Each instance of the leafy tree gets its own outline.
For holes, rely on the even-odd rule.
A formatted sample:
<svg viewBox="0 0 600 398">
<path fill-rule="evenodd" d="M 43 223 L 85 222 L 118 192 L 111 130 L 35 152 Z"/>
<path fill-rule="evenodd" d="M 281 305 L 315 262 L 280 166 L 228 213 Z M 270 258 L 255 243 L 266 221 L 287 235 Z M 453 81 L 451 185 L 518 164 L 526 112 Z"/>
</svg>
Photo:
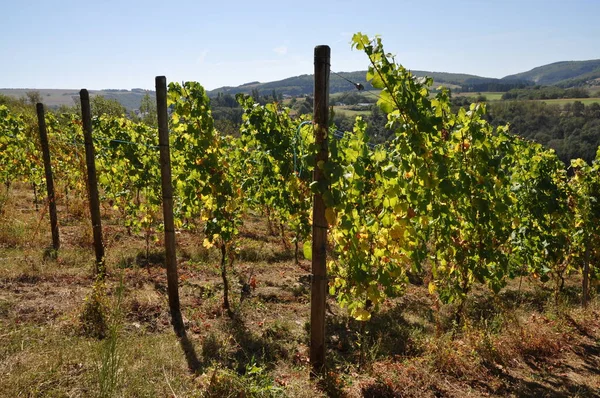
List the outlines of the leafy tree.
<svg viewBox="0 0 600 398">
<path fill-rule="evenodd" d="M 150 126 L 157 127 L 157 117 L 156 100 L 151 97 L 147 92 L 142 98 L 139 109 L 141 116 L 142 122 Z"/>
<path fill-rule="evenodd" d="M 596 148 L 600 145 L 600 105 L 596 104 L 586 105 L 579 101 L 565 104 L 563 107 L 535 101 L 497 101 L 488 104 L 489 111 L 485 118 L 494 126 L 509 124 L 511 133 L 527 139 L 532 139 L 548 148 L 554 149 L 560 160 L 566 165 L 570 164 L 570 159 L 583 158 L 588 164 L 594 160 Z"/>
<path fill-rule="evenodd" d="M 122 117 L 126 115 L 126 110 L 124 106 L 120 104 L 118 100 L 114 99 L 108 99 L 101 95 L 96 95 L 90 98 L 90 104 L 92 117 L 98 117 L 102 115 L 107 115 L 113 117 Z M 81 104 L 78 97 L 74 98 L 76 113 L 81 115 Z"/>
</svg>

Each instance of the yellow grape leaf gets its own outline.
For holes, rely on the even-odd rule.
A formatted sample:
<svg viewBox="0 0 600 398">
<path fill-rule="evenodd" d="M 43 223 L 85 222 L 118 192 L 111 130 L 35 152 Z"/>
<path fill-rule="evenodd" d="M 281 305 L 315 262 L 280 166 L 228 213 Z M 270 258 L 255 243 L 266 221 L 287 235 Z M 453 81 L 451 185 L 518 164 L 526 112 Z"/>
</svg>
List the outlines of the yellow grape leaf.
<svg viewBox="0 0 600 398">
<path fill-rule="evenodd" d="M 370 320 L 371 316 L 370 312 L 362 308 L 358 308 L 353 311 L 353 316 L 356 320 L 361 321 L 366 321 Z"/>
<path fill-rule="evenodd" d="M 432 295 L 435 294 L 436 289 L 436 285 L 432 282 L 430 282 L 428 286 L 429 293 Z"/>
<path fill-rule="evenodd" d="M 325 217 L 329 225 L 335 225 L 337 221 L 337 217 L 334 209 L 332 208 L 326 208 L 325 213 Z"/>
<path fill-rule="evenodd" d="M 367 291 L 367 299 L 372 301 L 373 304 L 377 304 L 379 301 L 380 297 L 380 293 L 377 287 L 378 286 L 369 286 L 368 290 Z"/>
<path fill-rule="evenodd" d="M 408 204 L 406 203 L 396 203 L 394 206 L 394 212 L 395 214 L 400 216 L 404 215 L 408 208 Z"/>
<path fill-rule="evenodd" d="M 306 259 L 310 261 L 312 260 L 312 242 L 309 240 L 308 240 L 304 242 L 303 247 L 303 254 Z"/>
<path fill-rule="evenodd" d="M 404 237 L 405 227 L 399 223 L 395 223 L 390 229 L 390 236 L 394 239 L 403 239 Z"/>
</svg>

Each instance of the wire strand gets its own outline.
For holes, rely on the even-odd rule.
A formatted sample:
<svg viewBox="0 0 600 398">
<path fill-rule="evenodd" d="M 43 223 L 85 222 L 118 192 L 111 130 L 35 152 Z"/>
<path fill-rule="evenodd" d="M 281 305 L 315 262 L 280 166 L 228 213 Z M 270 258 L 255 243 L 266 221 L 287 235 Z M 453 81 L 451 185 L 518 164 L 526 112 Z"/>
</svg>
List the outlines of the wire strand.
<svg viewBox="0 0 600 398">
<path fill-rule="evenodd" d="M 355 86 L 356 89 L 360 91 L 364 90 L 364 85 L 363 85 L 360 83 L 354 82 L 351 80 L 334 71 L 329 70 L 333 73 L 333 74 L 339 77 Z"/>
<path fill-rule="evenodd" d="M 360 83 L 355 82 L 336 72 L 332 70 L 330 70 L 330 72 L 348 82 L 354 86 L 355 86 L 357 90 L 362 91 L 364 90 L 365 93 L 375 98 L 375 99 L 390 103 L 390 104 L 395 105 L 391 100 L 385 99 L 369 90 L 365 90 L 363 85 Z"/>
</svg>

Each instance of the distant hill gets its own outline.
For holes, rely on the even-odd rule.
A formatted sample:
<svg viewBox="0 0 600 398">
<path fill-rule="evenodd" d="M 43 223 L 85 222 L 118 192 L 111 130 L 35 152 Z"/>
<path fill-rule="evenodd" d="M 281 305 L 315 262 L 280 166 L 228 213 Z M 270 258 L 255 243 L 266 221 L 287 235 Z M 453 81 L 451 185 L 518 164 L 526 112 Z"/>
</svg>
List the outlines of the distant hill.
<svg viewBox="0 0 600 398">
<path fill-rule="evenodd" d="M 434 88 L 441 85 L 459 91 L 469 91 L 473 92 L 492 91 L 507 91 L 511 89 L 524 87 L 534 83 L 514 78 L 507 82 L 497 78 L 482 77 L 475 75 L 457 73 L 437 72 L 415 70 L 411 73 L 417 77 L 428 76 L 434 78 Z M 244 93 L 249 94 L 254 90 L 258 90 L 261 95 L 267 95 L 275 91 L 279 94 L 294 96 L 305 95 L 313 95 L 313 75 L 302 75 L 277 81 L 264 83 L 257 82 L 247 83 L 236 87 L 228 86 L 215 89 L 208 92 L 208 96 L 215 96 L 219 93 L 230 94 Z M 346 92 L 354 89 L 352 84 L 345 79 L 362 84 L 367 90 L 373 88 L 366 80 L 366 71 L 357 71 L 353 72 L 346 72 L 332 73 L 330 79 L 330 93 Z"/>
<path fill-rule="evenodd" d="M 219 93 L 230 94 L 244 93 L 249 94 L 254 90 L 258 90 L 261 95 L 267 95 L 275 91 L 279 94 L 294 96 L 307 95 L 313 95 L 313 74 L 307 74 L 265 83 L 253 82 L 234 87 L 230 86 L 221 87 L 208 92 L 208 96 L 215 96 Z M 497 91 L 498 87 L 487 87 L 491 85 L 511 86 L 515 86 L 516 81 L 502 82 L 501 79 L 482 77 L 474 75 L 456 73 L 421 71 L 411 71 L 416 77 L 427 76 L 434 78 L 434 86 L 443 85 L 452 89 L 461 89 L 467 91 Z M 354 72 L 346 72 L 332 73 L 330 77 L 330 94 L 354 90 L 353 86 L 349 81 L 362 84 L 367 89 L 373 88 L 366 80 L 366 71 L 356 71 Z M 529 84 L 521 81 L 522 85 Z"/>
<path fill-rule="evenodd" d="M 564 61 L 538 67 L 526 72 L 507 76 L 500 79 L 467 74 L 425 71 L 415 70 L 411 72 L 416 76 L 428 76 L 434 78 L 434 86 L 443 85 L 452 89 L 469 92 L 502 91 L 534 85 L 555 85 L 566 88 L 586 85 L 595 86 L 600 85 L 600 60 L 590 60 L 588 61 Z M 270 94 L 274 91 L 278 93 L 294 96 L 303 95 L 311 95 L 313 91 L 313 75 L 302 75 L 268 83 L 254 82 L 235 87 L 230 86 L 218 88 L 208 92 L 209 96 L 214 96 L 220 93 L 229 94 L 244 93 L 249 94 L 254 90 L 258 90 L 261 95 Z M 340 72 L 336 74 L 332 73 L 330 79 L 330 93 L 334 93 L 353 90 L 353 86 L 345 78 L 353 82 L 360 83 L 367 89 L 372 88 L 365 80 L 366 71 L 358 71 L 354 72 Z"/>
<path fill-rule="evenodd" d="M 27 92 L 32 91 L 37 91 L 41 94 L 42 101 L 48 108 L 57 108 L 62 105 L 73 106 L 75 101 L 79 101 L 79 90 L 75 89 L 8 89 L 0 88 L 0 95 L 5 95 L 17 98 L 25 97 Z M 107 89 L 103 90 L 88 90 L 91 96 L 101 95 L 110 99 L 115 99 L 121 103 L 124 107 L 130 110 L 139 108 L 141 100 L 146 93 L 149 93 L 151 97 L 155 98 L 155 92 L 142 89 L 134 89 L 130 90 L 118 89 Z"/>
<path fill-rule="evenodd" d="M 501 79 L 505 81 L 518 80 L 525 80 L 530 81 L 538 85 L 558 85 L 564 87 L 580 86 L 589 81 L 600 78 L 600 59 L 595 60 L 579 61 L 566 61 L 558 62 L 534 68 L 529 71 L 507 76 Z"/>
<path fill-rule="evenodd" d="M 428 76 L 434 78 L 434 87 L 443 85 L 456 91 L 476 92 L 505 91 L 515 88 L 521 88 L 533 85 L 556 85 L 564 88 L 586 86 L 600 86 L 600 59 L 584 61 L 570 61 L 558 62 L 534 68 L 529 71 L 507 76 L 500 79 L 467 74 L 425 71 L 416 70 L 411 72 L 416 76 Z M 274 91 L 278 94 L 293 96 L 313 95 L 313 74 L 306 74 L 277 81 L 261 83 L 256 81 L 237 86 L 227 86 L 208 91 L 208 96 L 215 97 L 218 93 L 231 94 L 243 93 L 250 94 L 254 90 L 258 90 L 261 95 L 270 95 Z M 0 94 L 16 97 L 24 97 L 27 91 L 39 91 L 45 104 L 49 107 L 55 108 L 61 105 L 73 105 L 78 99 L 78 89 L 0 89 Z M 141 89 L 124 90 L 116 89 L 106 89 L 104 90 L 90 90 L 91 95 L 100 95 L 117 100 L 129 110 L 136 109 L 140 106 L 141 99 L 147 92 L 154 98 L 155 92 Z M 362 84 L 366 90 L 373 89 L 366 81 L 366 71 L 332 73 L 330 79 L 330 94 L 356 90 L 349 81 Z"/>
</svg>

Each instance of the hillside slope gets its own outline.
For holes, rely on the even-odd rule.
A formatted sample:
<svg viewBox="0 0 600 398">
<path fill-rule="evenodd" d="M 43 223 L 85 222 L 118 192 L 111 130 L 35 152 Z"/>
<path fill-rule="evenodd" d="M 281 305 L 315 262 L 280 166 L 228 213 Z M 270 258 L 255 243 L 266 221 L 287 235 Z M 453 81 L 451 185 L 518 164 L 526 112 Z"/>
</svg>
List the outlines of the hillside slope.
<svg viewBox="0 0 600 398">
<path fill-rule="evenodd" d="M 562 85 L 568 81 L 593 80 L 591 79 L 600 78 L 600 59 L 595 60 L 579 61 L 563 61 L 537 67 L 525 72 L 504 77 L 502 80 L 527 80 L 539 85 Z"/>
<path fill-rule="evenodd" d="M 17 98 L 25 97 L 27 92 L 32 91 L 39 91 L 42 101 L 47 107 L 56 108 L 63 105 L 68 106 L 72 106 L 79 101 L 79 90 L 75 89 L 12 89 L 0 88 L 0 95 L 4 95 Z M 88 90 L 91 96 L 101 95 L 109 99 L 115 99 L 121 103 L 126 109 L 130 110 L 139 108 L 142 99 L 147 92 L 150 96 L 154 98 L 155 92 L 142 89 L 134 89 L 130 90 L 118 89 L 107 89 L 105 90 Z"/>
<path fill-rule="evenodd" d="M 507 76 L 500 79 L 460 73 L 437 72 L 416 70 L 411 72 L 416 76 L 428 76 L 434 78 L 434 86 L 443 85 L 454 90 L 475 92 L 494 91 L 507 91 L 513 88 L 520 88 L 530 85 L 556 85 L 562 87 L 585 86 L 583 85 L 600 86 L 600 59 L 584 61 L 563 61 L 537 67 L 529 71 Z M 276 81 L 262 83 L 256 81 L 237 86 L 227 86 L 208 91 L 209 96 L 215 96 L 220 93 L 233 95 L 239 93 L 251 94 L 255 89 L 262 95 L 269 95 L 274 92 L 290 96 L 313 95 L 313 74 L 305 74 Z M 63 105 L 73 105 L 78 99 L 78 89 L 10 89 L 0 88 L 0 95 L 6 95 L 18 98 L 25 96 L 27 91 L 39 91 L 45 104 L 53 109 Z M 141 89 L 123 90 L 115 89 L 90 90 L 91 95 L 102 95 L 108 98 L 117 100 L 129 110 L 138 108 L 142 97 L 148 92 L 153 98 L 155 92 Z M 332 72 L 330 79 L 330 93 L 346 92 L 355 90 L 354 85 L 348 81 L 362 84 L 367 90 L 373 88 L 366 82 L 366 71 L 355 71 L 353 72 Z"/>
<path fill-rule="evenodd" d="M 312 95 L 313 91 L 313 74 L 307 74 L 288 78 L 282 80 L 262 83 L 256 82 L 247 83 L 236 87 L 231 86 L 221 87 L 208 92 L 209 96 L 214 96 L 220 93 L 233 95 L 239 93 L 250 94 L 253 90 L 257 90 L 261 95 L 270 94 L 274 91 L 291 96 Z M 497 84 L 514 84 L 513 81 L 503 83 L 500 79 L 483 77 L 474 75 L 455 73 L 423 71 L 417 70 L 411 71 L 416 77 L 427 76 L 434 78 L 434 86 L 443 85 L 450 88 L 459 88 L 467 86 Z M 335 93 L 354 90 L 353 85 L 345 79 L 362 84 L 367 90 L 373 87 L 366 82 L 366 71 L 356 71 L 352 72 L 346 72 L 332 73 L 330 79 L 330 93 Z"/>
</svg>

